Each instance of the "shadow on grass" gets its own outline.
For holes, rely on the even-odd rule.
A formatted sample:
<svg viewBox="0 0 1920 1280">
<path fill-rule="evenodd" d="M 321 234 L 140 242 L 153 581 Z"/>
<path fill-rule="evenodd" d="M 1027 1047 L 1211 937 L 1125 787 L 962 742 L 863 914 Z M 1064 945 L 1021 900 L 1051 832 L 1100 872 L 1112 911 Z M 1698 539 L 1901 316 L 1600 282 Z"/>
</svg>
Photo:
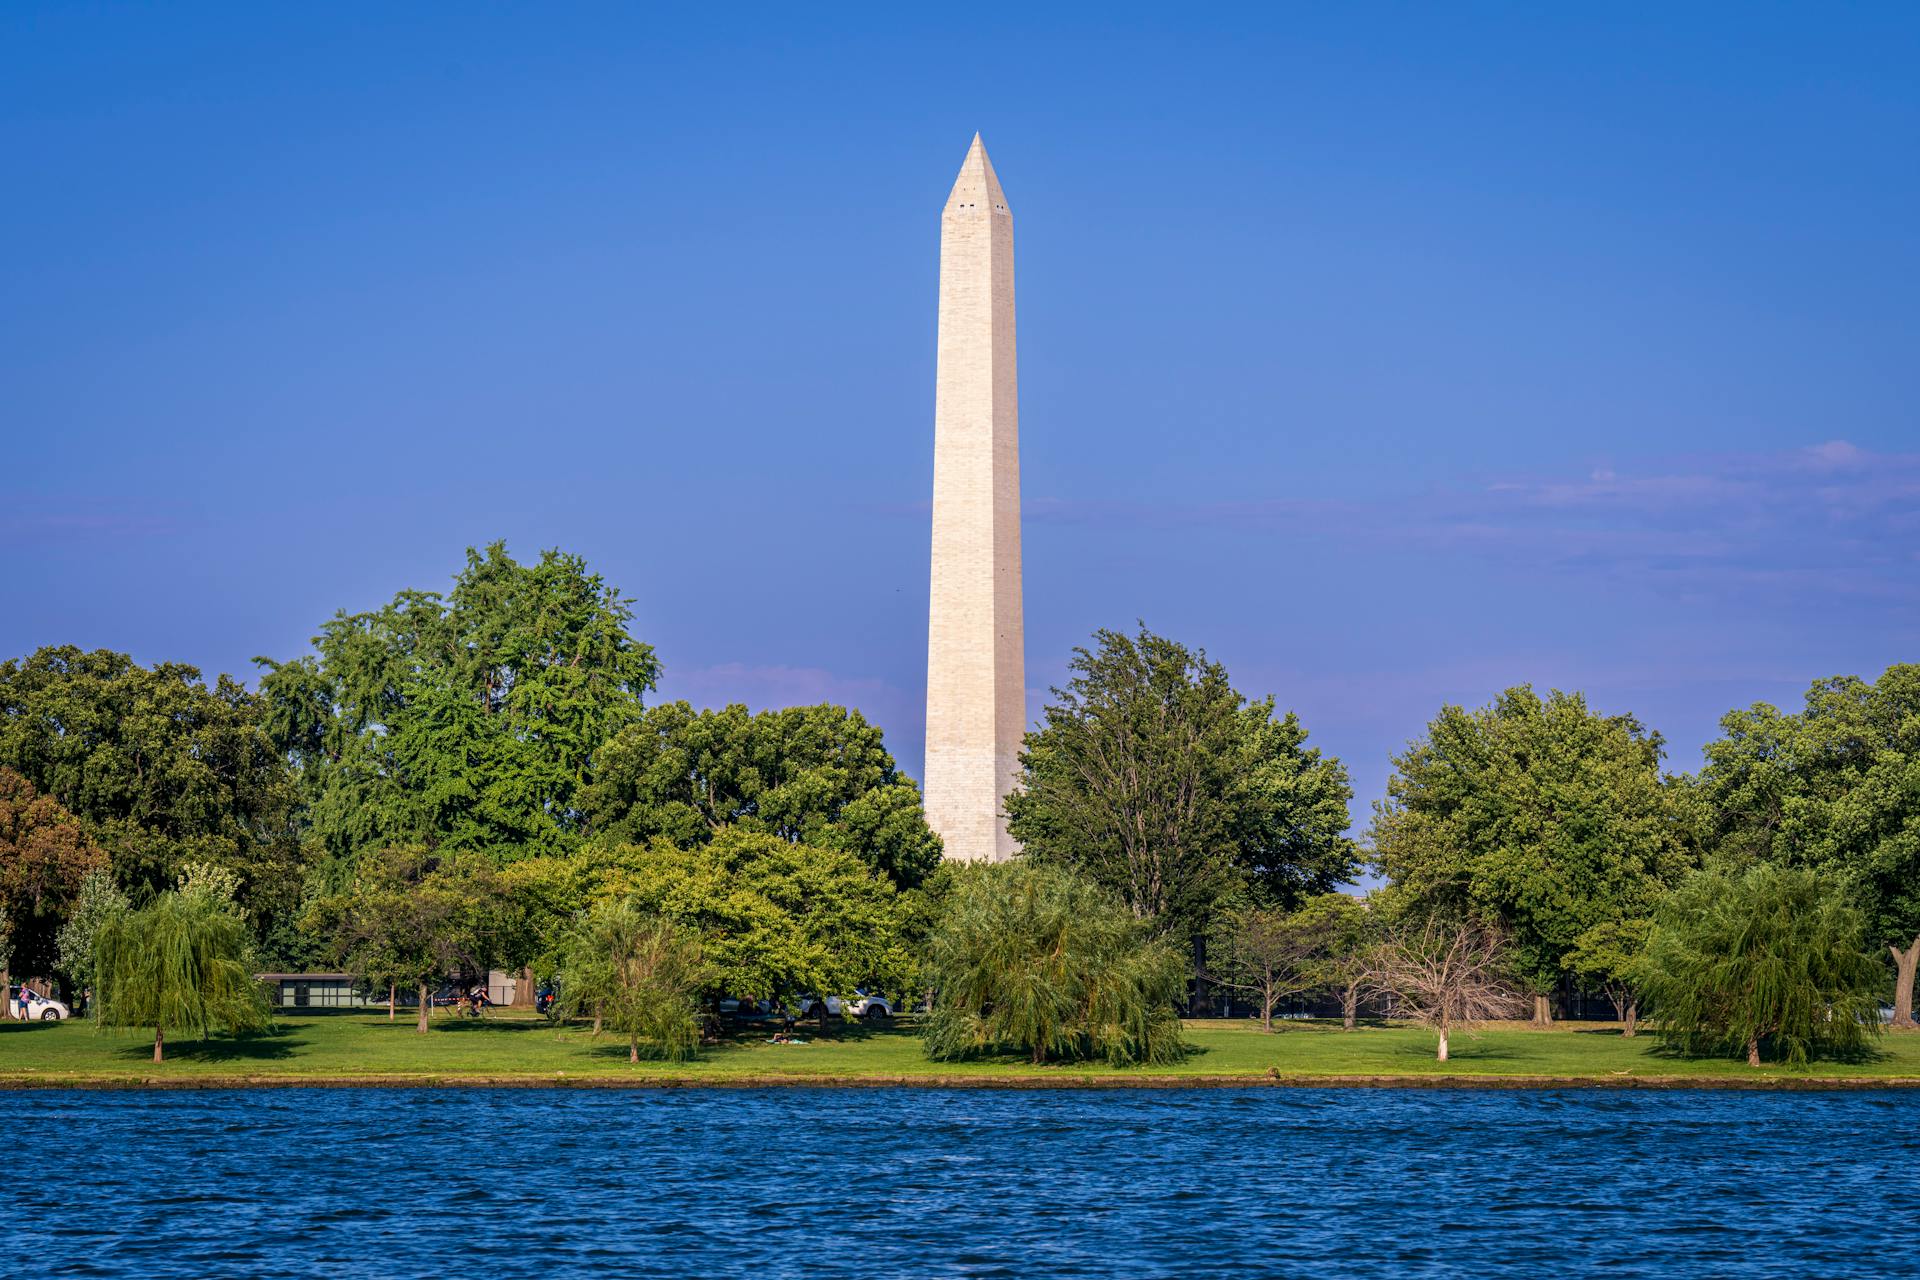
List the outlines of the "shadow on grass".
<svg viewBox="0 0 1920 1280">
<path fill-rule="evenodd" d="M 23 1022 L 17 1019 L 10 1018 L 0 1022 L 0 1035 L 9 1034 L 26 1034 L 38 1031 L 51 1031 L 57 1029 L 66 1024 L 59 1020 L 50 1020 L 34 1019 Z"/>
<path fill-rule="evenodd" d="M 277 1027 L 270 1030 L 233 1037 L 217 1037 L 196 1041 L 176 1039 L 170 1034 L 164 1044 L 165 1063 L 190 1062 L 221 1064 L 238 1064 L 286 1060 L 296 1055 L 308 1042 L 292 1030 Z M 117 1050 L 115 1056 L 123 1060 L 151 1062 L 153 1033 L 147 1029 L 126 1034 L 129 1044 Z M 110 1033 L 120 1039 L 121 1032 Z"/>
<path fill-rule="evenodd" d="M 1870 1044 L 1853 1051 L 1827 1051 L 1810 1056 L 1804 1063 L 1790 1064 L 1777 1055 L 1777 1050 L 1763 1043 L 1762 1063 L 1754 1071 L 1806 1070 L 1824 1063 L 1854 1066 L 1869 1066 L 1892 1060 L 1896 1056 Z M 1745 1051 L 1689 1053 L 1677 1044 L 1650 1036 L 1646 1051 L 1648 1056 L 1671 1062 L 1713 1062 L 1736 1063 L 1745 1068 Z"/>
<path fill-rule="evenodd" d="M 912 1019 L 893 1019 L 884 1021 L 842 1020 L 831 1022 L 824 1032 L 816 1021 L 808 1020 L 799 1021 L 788 1034 L 819 1044 L 859 1044 L 885 1040 L 918 1039 L 918 1024 Z M 706 1047 L 748 1046 L 766 1043 L 783 1028 L 777 1021 L 724 1026 L 720 1035 Z"/>
<path fill-rule="evenodd" d="M 1348 1031 L 1341 1017 L 1275 1017 L 1271 1034 L 1280 1035 L 1295 1031 L 1328 1032 L 1344 1032 Z M 1258 1015 L 1248 1017 L 1184 1019 L 1196 1029 L 1250 1031 L 1266 1034 Z M 1388 1028 L 1400 1025 L 1380 1016 L 1363 1015 L 1357 1017 L 1353 1031 Z"/>
<path fill-rule="evenodd" d="M 586 1039 L 576 1044 L 588 1058 L 601 1063 L 629 1064 L 629 1045 L 625 1037 L 604 1031 L 599 1040 Z M 639 1045 L 640 1059 L 636 1066 L 690 1067 L 711 1058 L 716 1046 L 704 1045 L 693 1055 L 676 1060 L 661 1056 L 644 1041 Z"/>
<path fill-rule="evenodd" d="M 1394 1045 L 1389 1055 L 1396 1060 L 1416 1060 L 1438 1065 L 1447 1065 L 1457 1062 L 1508 1062 L 1525 1061 L 1535 1056 L 1488 1044 L 1485 1040 L 1475 1039 L 1455 1030 L 1450 1038 L 1448 1064 L 1439 1064 L 1437 1056 L 1438 1044 L 1437 1037 Z"/>
<path fill-rule="evenodd" d="M 433 1016 L 429 1021 L 429 1035 L 450 1034 L 472 1035 L 477 1034 L 512 1034 L 561 1030 L 566 1025 L 541 1019 L 470 1018 Z M 392 1024 L 413 1033 L 417 1027 L 417 1017 L 406 1017 Z"/>
</svg>

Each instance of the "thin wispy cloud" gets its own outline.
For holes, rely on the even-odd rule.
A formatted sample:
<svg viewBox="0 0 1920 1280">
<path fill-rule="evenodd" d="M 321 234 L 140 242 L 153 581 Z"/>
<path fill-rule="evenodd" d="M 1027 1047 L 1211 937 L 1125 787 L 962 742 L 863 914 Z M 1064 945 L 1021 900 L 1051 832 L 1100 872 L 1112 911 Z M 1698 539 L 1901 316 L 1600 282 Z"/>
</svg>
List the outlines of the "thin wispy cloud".
<svg viewBox="0 0 1920 1280">
<path fill-rule="evenodd" d="M 1920 585 L 1911 572 L 1920 555 L 1920 453 L 1880 453 L 1836 440 L 1777 453 L 1704 455 L 1592 468 L 1582 474 L 1509 474 L 1407 497 L 1373 500 L 1278 499 L 1184 504 L 1040 499 L 1027 504 L 1029 521 L 1127 525 L 1209 525 L 1258 533 L 1315 534 L 1388 549 L 1437 550 L 1520 566 L 1599 574 L 1635 574 L 1685 590 L 1741 593 L 1770 587 L 1920 601 Z"/>
<path fill-rule="evenodd" d="M 138 538 L 166 536 L 179 532 L 185 523 L 178 516 L 155 509 L 149 504 L 90 498 L 53 498 L 19 495 L 0 495 L 0 544 L 27 544 L 99 537 Z"/>
</svg>

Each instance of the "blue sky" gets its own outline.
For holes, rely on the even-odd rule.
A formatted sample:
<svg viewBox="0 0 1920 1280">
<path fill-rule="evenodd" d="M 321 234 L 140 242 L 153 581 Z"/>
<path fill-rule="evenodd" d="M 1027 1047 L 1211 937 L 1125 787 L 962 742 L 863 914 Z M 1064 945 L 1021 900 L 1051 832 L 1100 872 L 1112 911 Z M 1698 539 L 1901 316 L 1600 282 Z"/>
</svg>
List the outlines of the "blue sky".
<svg viewBox="0 0 1920 1280">
<path fill-rule="evenodd" d="M 469 543 L 574 549 L 629 593 L 667 668 L 664 696 L 770 705 L 830 699 L 865 708 L 917 775 L 924 659 L 938 210 L 973 131 L 983 131 L 1017 220 L 1029 683 L 1034 710 L 1092 629 L 1143 620 L 1222 659 L 1247 693 L 1273 693 L 1353 768 L 1362 808 L 1383 789 L 1388 757 L 1446 701 L 1481 703 L 1514 682 L 1578 689 L 1667 733 L 1676 767 L 1691 768 L 1722 711 L 1760 699 L 1793 703 L 1811 679 L 1920 657 L 1920 7 L 1884 6 L 1386 6 L 932 7 L 332 6 L 13 4 L 0 8 L 0 553 L 9 569 L 0 654 L 66 641 L 250 675 L 252 655 L 294 656 L 328 614 L 448 581 Z"/>
</svg>

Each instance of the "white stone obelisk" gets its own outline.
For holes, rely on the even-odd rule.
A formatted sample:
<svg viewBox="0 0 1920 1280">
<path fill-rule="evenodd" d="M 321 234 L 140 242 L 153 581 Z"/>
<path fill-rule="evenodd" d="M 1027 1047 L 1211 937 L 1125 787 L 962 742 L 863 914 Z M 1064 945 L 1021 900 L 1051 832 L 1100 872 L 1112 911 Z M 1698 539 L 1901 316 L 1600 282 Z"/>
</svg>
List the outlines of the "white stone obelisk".
<svg viewBox="0 0 1920 1280">
<path fill-rule="evenodd" d="M 942 215 L 939 299 L 924 805 L 930 826 L 942 837 L 948 859 L 1001 861 L 1018 849 L 1007 832 L 1001 805 L 1015 778 L 1025 725 L 1012 217 L 984 147 L 976 133 Z"/>
</svg>

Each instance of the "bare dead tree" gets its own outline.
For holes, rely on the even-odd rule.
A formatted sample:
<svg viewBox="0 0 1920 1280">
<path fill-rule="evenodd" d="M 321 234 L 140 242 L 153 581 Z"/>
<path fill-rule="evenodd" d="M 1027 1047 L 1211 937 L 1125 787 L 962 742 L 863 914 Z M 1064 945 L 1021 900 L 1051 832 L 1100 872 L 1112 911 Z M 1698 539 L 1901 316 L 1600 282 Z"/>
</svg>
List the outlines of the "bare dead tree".
<svg viewBox="0 0 1920 1280">
<path fill-rule="evenodd" d="M 1417 1022 L 1438 1033 L 1437 1060 L 1448 1061 L 1450 1032 L 1469 1032 L 1481 1022 L 1519 1016 L 1530 1003 L 1512 980 L 1503 940 L 1489 929 L 1469 923 L 1429 917 L 1425 922 L 1395 930 L 1368 955 L 1363 988 L 1386 1001 L 1390 1015 Z"/>
</svg>

